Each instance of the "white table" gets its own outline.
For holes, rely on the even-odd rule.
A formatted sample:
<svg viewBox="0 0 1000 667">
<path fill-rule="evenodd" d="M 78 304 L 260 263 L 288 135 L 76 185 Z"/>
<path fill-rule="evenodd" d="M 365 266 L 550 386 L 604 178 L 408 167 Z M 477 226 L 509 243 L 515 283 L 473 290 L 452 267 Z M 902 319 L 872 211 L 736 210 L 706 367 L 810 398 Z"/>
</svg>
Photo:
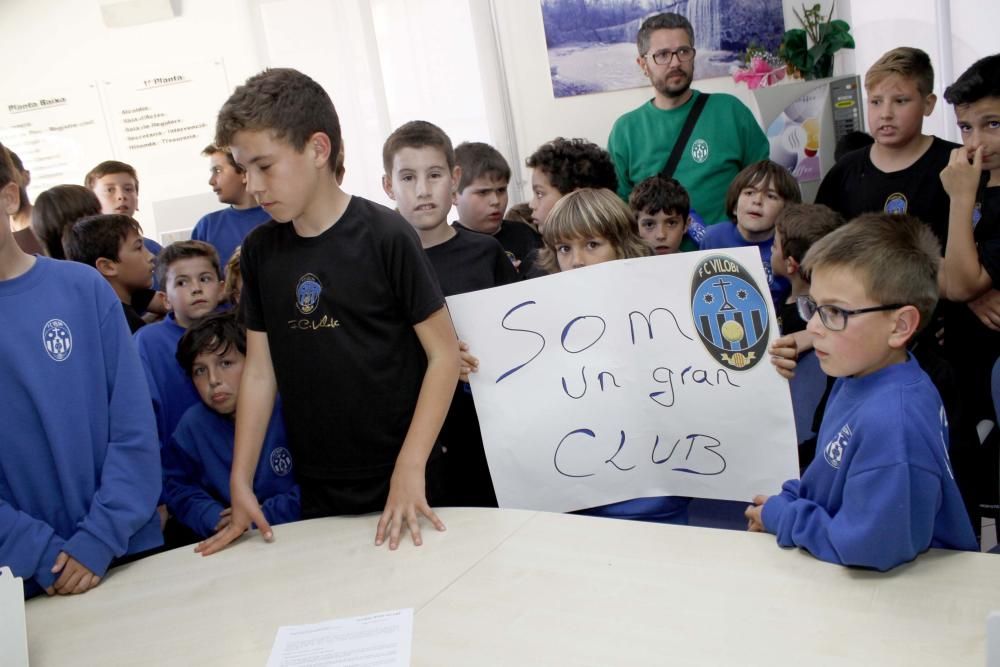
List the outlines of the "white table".
<svg viewBox="0 0 1000 667">
<path fill-rule="evenodd" d="M 407 538 L 396 553 L 372 546 L 377 517 L 319 519 L 275 528 L 276 542 L 267 545 L 255 532 L 220 554 L 205 559 L 183 548 L 117 568 L 97 589 L 76 597 L 36 598 L 27 604 L 29 650 L 32 667 L 52 665 L 265 665 L 278 626 L 311 623 L 406 607 L 414 607 L 413 665 L 519 665 L 756 664 L 983 665 L 986 614 L 1000 607 L 1000 556 L 934 550 L 887 574 L 830 566 L 800 551 L 780 549 L 769 535 L 512 510 L 441 509 L 448 532 L 424 531 L 425 546 L 415 548 Z"/>
</svg>

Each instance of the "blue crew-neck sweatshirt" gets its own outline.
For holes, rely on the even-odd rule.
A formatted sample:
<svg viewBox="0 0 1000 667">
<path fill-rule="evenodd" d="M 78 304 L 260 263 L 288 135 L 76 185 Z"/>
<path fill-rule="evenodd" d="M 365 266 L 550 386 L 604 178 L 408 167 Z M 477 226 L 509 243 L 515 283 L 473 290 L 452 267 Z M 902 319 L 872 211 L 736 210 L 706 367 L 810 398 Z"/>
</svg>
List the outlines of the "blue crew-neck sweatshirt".
<svg viewBox="0 0 1000 667">
<path fill-rule="evenodd" d="M 816 456 L 800 480 L 786 481 L 780 494 L 768 499 L 761 514 L 766 531 L 775 533 L 780 546 L 800 546 L 824 561 L 885 571 L 915 558 L 929 547 L 976 551 L 977 543 L 949 462 L 947 422 L 941 400 L 931 381 L 911 356 L 906 362 L 892 365 L 861 378 L 838 378 L 833 388 L 818 436 Z"/>
<path fill-rule="evenodd" d="M 235 432 L 233 420 L 214 411 L 200 401 L 186 411 L 167 446 L 163 450 L 164 498 L 169 509 L 182 523 L 204 538 L 212 535 L 223 510 L 231 506 L 230 480 Z M 273 411 L 265 436 L 253 482 L 253 490 L 268 522 L 273 525 L 295 521 L 300 518 L 300 492 L 293 475 L 292 463 L 279 402 Z"/>
<path fill-rule="evenodd" d="M 150 549 L 163 544 L 155 508 L 162 484 L 154 419 L 143 373 L 118 299 L 108 283 L 91 266 L 39 257 L 24 275 L 0 282 L 0 322 L 4 323 L 0 346 L 0 420 L 3 430 L 0 464 L 0 563 L 11 566 L 15 575 L 25 578 L 28 597 L 55 583 L 56 577 L 49 571 L 62 550 L 101 577 L 113 558 Z"/>
</svg>

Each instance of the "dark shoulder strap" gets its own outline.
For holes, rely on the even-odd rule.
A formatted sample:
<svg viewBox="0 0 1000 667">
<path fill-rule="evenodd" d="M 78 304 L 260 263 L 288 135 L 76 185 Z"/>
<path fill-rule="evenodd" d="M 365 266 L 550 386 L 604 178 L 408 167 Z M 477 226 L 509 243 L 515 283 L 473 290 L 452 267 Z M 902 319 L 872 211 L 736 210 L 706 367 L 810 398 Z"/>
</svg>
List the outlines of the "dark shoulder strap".
<svg viewBox="0 0 1000 667">
<path fill-rule="evenodd" d="M 695 125 L 707 101 L 709 94 L 700 92 L 697 98 L 696 98 L 666 163 L 659 175 L 667 179 L 672 178 L 681 157 L 683 151 L 689 139 Z"/>
</svg>

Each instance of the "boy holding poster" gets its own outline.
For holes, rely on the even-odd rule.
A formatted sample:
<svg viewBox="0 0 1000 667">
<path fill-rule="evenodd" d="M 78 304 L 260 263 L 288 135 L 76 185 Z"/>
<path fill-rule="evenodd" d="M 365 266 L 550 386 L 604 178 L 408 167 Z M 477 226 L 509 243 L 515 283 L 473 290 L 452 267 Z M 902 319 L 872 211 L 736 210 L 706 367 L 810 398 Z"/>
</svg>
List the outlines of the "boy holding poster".
<svg viewBox="0 0 1000 667">
<path fill-rule="evenodd" d="M 775 533 L 780 546 L 800 546 L 824 561 L 885 571 L 908 561 L 930 547 L 976 550 L 977 544 L 948 458 L 948 425 L 938 391 L 907 350 L 907 344 L 926 323 L 937 302 L 937 274 L 940 252 L 931 230 L 913 217 L 895 214 L 867 214 L 829 234 L 811 248 L 803 264 L 811 274 L 811 296 L 799 298 L 801 314 L 815 338 L 814 346 L 824 373 L 837 378 L 819 431 L 817 455 L 800 479 L 788 480 L 776 496 L 757 495 L 746 511 L 749 530 Z"/>
</svg>

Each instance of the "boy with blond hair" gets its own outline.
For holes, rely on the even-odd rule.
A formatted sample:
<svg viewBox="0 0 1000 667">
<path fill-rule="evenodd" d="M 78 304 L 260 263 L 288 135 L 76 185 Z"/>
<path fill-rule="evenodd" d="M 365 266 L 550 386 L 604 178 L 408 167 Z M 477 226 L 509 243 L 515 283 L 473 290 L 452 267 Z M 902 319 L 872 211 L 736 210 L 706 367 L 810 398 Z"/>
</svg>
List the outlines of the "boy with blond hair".
<svg viewBox="0 0 1000 667">
<path fill-rule="evenodd" d="M 240 389 L 231 484 L 232 520 L 227 528 L 197 548 L 203 555 L 216 552 L 255 524 L 268 541 L 274 535 L 252 491 L 253 476 L 276 395 L 280 389 L 291 453 L 296 463 L 304 518 L 381 511 L 374 544 L 397 548 L 402 529 L 408 529 L 416 545 L 422 543 L 418 518 L 422 513 L 441 531 L 445 527 L 428 505 L 428 462 L 458 379 L 458 343 L 440 289 L 416 233 L 395 212 L 342 191 L 334 173 L 341 140 L 339 118 L 327 93 L 310 77 L 291 69 L 276 68 L 257 74 L 238 87 L 219 111 L 215 145 L 228 148 L 247 174 L 247 187 L 273 219 L 249 234 L 240 251 L 244 285 L 241 303 L 247 327 L 247 354 Z"/>
<path fill-rule="evenodd" d="M 948 198 L 938 177 L 957 145 L 922 132 L 923 119 L 933 112 L 937 99 L 933 93 L 934 73 L 929 56 L 922 49 L 900 47 L 891 50 L 878 59 L 866 73 L 864 83 L 867 93 L 867 118 L 869 132 L 876 143 L 847 154 L 832 167 L 821 183 L 814 203 L 830 206 L 847 221 L 868 212 L 905 213 L 917 217 L 933 230 L 943 248 L 946 241 L 948 225 Z"/>
<path fill-rule="evenodd" d="M 456 164 L 450 139 L 440 128 L 426 121 L 412 121 L 395 130 L 387 139 L 383 148 L 384 167 L 383 186 L 388 196 L 397 203 L 400 214 L 414 228 L 435 271 L 444 297 L 517 282 L 517 272 L 500 243 L 492 236 L 448 224 L 447 219 L 462 171 Z M 466 383 L 458 383 L 450 410 L 442 428 L 440 439 L 445 451 L 444 463 L 443 504 L 467 506 L 497 506 L 471 394 Z"/>
<path fill-rule="evenodd" d="M 799 480 L 787 480 L 778 496 L 756 496 L 746 511 L 749 530 L 775 533 L 780 546 L 799 546 L 824 561 L 885 571 L 909 561 L 930 547 L 971 550 L 979 548 L 948 459 L 948 423 L 938 391 L 907 350 L 907 343 L 921 330 L 938 302 L 937 274 L 940 252 L 932 232 L 912 216 L 869 213 L 827 235 L 811 248 L 803 264 L 811 276 L 810 295 L 799 299 L 802 316 L 814 338 L 814 348 L 824 373 L 836 378 L 818 435 L 816 457 Z"/>
</svg>

